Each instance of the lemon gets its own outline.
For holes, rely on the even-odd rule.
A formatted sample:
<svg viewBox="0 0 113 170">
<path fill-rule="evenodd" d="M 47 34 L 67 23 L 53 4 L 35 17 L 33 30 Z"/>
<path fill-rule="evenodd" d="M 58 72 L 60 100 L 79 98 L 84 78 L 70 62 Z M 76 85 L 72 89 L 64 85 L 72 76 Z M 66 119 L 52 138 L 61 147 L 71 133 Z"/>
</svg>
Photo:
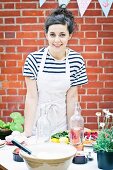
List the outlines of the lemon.
<svg viewBox="0 0 113 170">
<path fill-rule="evenodd" d="M 69 143 L 69 139 L 66 137 L 60 137 L 59 141 L 61 142 L 59 143 L 64 143 L 68 144 Z"/>
<path fill-rule="evenodd" d="M 51 142 L 59 143 L 59 139 L 57 138 L 51 138 Z"/>
</svg>

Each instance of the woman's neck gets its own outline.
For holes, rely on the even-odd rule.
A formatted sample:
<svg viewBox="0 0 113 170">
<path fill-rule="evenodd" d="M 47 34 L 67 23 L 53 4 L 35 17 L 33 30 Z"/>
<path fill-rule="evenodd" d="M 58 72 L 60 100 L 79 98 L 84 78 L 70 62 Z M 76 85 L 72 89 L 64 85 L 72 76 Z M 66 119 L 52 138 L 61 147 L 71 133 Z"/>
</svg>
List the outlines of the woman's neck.
<svg viewBox="0 0 113 170">
<path fill-rule="evenodd" d="M 58 52 L 54 51 L 49 48 L 49 52 L 51 56 L 57 60 L 61 60 L 65 59 L 65 58 L 67 54 L 68 49 L 66 49 L 63 51 Z"/>
</svg>

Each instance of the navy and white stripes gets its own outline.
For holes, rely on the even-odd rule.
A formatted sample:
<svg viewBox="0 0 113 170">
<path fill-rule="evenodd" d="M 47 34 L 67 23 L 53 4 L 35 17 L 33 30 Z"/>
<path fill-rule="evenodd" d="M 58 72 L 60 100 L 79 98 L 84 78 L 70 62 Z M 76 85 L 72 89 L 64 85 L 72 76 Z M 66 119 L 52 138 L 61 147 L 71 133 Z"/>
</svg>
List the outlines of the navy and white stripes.
<svg viewBox="0 0 113 170">
<path fill-rule="evenodd" d="M 71 86 L 75 86 L 84 84 L 88 82 L 85 65 L 84 60 L 80 54 L 70 49 L 69 52 L 68 56 L 68 60 L 70 65 L 70 76 Z M 35 79 L 36 81 L 38 74 L 41 61 L 45 48 L 43 48 L 38 51 L 33 52 L 28 55 L 25 62 L 24 68 L 23 75 L 26 76 L 30 77 L 31 79 Z M 48 53 L 44 67 L 44 69 L 43 71 L 48 74 L 50 73 L 59 74 L 65 73 L 66 69 L 66 59 L 62 60 L 56 60 Z"/>
</svg>

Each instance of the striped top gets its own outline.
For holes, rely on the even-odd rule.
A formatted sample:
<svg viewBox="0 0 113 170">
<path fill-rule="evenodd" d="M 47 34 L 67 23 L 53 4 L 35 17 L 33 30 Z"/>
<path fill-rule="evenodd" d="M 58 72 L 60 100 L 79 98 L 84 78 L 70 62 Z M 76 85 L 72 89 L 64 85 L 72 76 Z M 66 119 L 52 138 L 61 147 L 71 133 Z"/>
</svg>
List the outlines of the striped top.
<svg viewBox="0 0 113 170">
<path fill-rule="evenodd" d="M 84 84 L 88 82 L 86 71 L 85 64 L 83 57 L 78 53 L 71 49 L 69 50 L 68 59 L 70 67 L 70 77 L 71 85 L 69 86 L 76 86 Z M 24 76 L 27 76 L 33 79 L 37 80 L 39 70 L 40 66 L 41 60 L 42 59 L 45 48 L 43 48 L 38 51 L 33 52 L 28 55 L 25 62 L 23 73 Z M 56 74 L 61 74 L 66 72 L 66 59 L 62 60 L 55 60 L 48 52 L 45 63 L 43 72 L 47 73 L 48 75 L 49 73 Z"/>
</svg>

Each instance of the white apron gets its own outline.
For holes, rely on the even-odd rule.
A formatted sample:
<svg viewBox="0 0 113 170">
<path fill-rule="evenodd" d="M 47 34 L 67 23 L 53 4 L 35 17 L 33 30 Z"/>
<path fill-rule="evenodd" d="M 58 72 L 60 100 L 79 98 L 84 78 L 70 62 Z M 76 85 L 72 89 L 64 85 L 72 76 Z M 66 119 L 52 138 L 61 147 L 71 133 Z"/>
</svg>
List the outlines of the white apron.
<svg viewBox="0 0 113 170">
<path fill-rule="evenodd" d="M 49 120 L 51 124 L 51 132 L 54 133 L 67 129 L 67 125 L 66 110 L 66 95 L 67 91 L 70 87 L 70 68 L 68 60 L 68 56 L 66 56 L 66 73 L 61 73 L 63 74 L 58 73 L 58 74 L 51 73 L 47 73 L 43 72 L 47 54 L 48 50 L 48 48 L 47 46 L 43 55 L 41 62 L 37 79 L 38 93 L 38 105 L 37 116 L 36 120 L 39 118 L 40 114 L 40 110 L 39 106 L 43 104 L 43 105 L 45 104 L 48 109 L 47 115 Z"/>
</svg>

